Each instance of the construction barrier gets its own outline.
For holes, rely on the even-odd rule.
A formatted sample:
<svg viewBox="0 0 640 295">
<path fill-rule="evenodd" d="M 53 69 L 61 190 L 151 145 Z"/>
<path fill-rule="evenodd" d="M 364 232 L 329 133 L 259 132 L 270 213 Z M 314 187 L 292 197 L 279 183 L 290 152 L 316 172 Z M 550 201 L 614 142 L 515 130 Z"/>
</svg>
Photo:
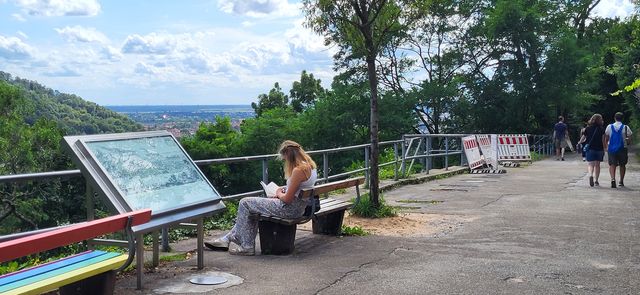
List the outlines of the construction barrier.
<svg viewBox="0 0 640 295">
<path fill-rule="evenodd" d="M 476 135 L 477 141 L 479 145 L 482 156 L 487 164 L 491 165 L 492 169 L 497 169 L 498 165 L 497 152 L 497 146 L 496 135 L 491 135 L 491 139 L 488 134 L 479 134 L 481 135 Z"/>
<path fill-rule="evenodd" d="M 530 149 L 529 147 L 528 138 L 526 134 L 501 134 L 497 136 L 498 140 L 498 162 L 509 161 L 531 161 Z"/>
<path fill-rule="evenodd" d="M 475 169 L 484 166 L 485 162 L 481 157 L 479 149 L 478 143 L 475 135 L 471 135 L 462 138 L 463 145 L 468 164 L 471 169 Z"/>
</svg>

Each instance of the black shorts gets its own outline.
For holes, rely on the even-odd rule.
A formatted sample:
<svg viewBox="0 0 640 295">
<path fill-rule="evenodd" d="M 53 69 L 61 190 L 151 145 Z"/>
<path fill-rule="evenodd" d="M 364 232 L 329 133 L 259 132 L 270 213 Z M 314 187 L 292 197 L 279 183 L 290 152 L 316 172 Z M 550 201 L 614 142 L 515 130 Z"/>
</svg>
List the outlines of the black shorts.
<svg viewBox="0 0 640 295">
<path fill-rule="evenodd" d="M 608 156 L 608 161 L 609 165 L 621 166 L 625 166 L 628 162 L 628 152 L 627 148 L 623 148 L 618 151 L 614 153 L 609 153 Z"/>
</svg>

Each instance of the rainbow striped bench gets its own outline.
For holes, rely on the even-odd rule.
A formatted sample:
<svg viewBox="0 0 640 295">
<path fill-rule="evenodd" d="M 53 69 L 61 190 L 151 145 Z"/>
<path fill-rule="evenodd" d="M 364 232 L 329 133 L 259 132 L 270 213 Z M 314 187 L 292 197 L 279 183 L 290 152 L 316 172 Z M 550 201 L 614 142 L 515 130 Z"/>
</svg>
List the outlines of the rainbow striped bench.
<svg viewBox="0 0 640 295">
<path fill-rule="evenodd" d="M 92 250 L 59 259 L 55 261 L 0 276 L 0 294 L 39 294 L 59 289 L 60 294 L 112 294 L 115 286 L 115 275 L 117 271 L 127 266 L 132 262 L 135 251 L 135 244 L 131 227 L 148 222 L 151 217 L 151 210 L 141 210 L 100 219 L 39 232 L 0 243 L 0 262 L 4 262 L 32 254 L 87 240 L 95 237 L 114 232 L 124 230 L 129 237 L 129 254 Z"/>
</svg>

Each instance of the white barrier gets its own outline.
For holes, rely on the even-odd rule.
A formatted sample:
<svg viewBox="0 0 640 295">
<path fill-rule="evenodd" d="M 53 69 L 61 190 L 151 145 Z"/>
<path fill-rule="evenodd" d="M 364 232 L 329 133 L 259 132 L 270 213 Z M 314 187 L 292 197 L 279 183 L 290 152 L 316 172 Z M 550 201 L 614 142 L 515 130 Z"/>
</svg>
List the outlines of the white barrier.
<svg viewBox="0 0 640 295">
<path fill-rule="evenodd" d="M 476 135 L 471 135 L 462 138 L 463 145 L 468 164 L 471 169 L 475 169 L 481 167 L 485 164 L 485 161 L 481 158 L 478 144 L 476 140 Z"/>
<path fill-rule="evenodd" d="M 497 169 L 498 165 L 497 152 L 497 146 L 496 135 L 491 135 L 491 139 L 488 134 L 479 134 L 481 135 L 476 135 L 479 146 L 485 161 L 488 164 L 494 169 Z"/>
<path fill-rule="evenodd" d="M 498 161 L 531 161 L 530 149 L 529 148 L 528 138 L 526 134 L 499 134 L 498 137 Z"/>
</svg>

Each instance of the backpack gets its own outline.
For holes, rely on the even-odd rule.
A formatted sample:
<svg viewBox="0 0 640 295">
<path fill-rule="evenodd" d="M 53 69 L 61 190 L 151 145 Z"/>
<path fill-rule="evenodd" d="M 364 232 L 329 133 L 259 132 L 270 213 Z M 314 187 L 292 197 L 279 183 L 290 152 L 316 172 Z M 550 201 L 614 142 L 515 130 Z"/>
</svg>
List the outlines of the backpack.
<svg viewBox="0 0 640 295">
<path fill-rule="evenodd" d="M 623 128 L 626 132 L 626 127 L 625 125 L 621 125 L 620 129 L 616 131 L 613 124 L 610 125 L 611 131 L 611 135 L 609 141 L 608 150 L 606 150 L 610 153 L 615 153 L 624 148 L 624 139 L 622 136 Z"/>
</svg>

